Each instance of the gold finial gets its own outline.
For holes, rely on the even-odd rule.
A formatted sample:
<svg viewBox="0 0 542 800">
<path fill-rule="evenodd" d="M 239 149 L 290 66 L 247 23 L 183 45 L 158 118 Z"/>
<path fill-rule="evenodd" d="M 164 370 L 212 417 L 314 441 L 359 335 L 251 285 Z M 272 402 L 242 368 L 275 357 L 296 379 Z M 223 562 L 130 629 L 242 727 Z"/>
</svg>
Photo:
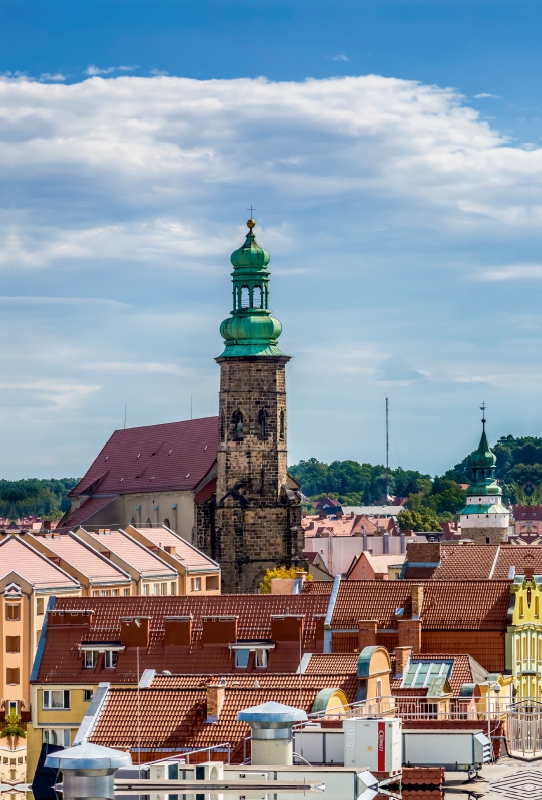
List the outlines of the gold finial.
<svg viewBox="0 0 542 800">
<path fill-rule="evenodd" d="M 247 227 L 251 230 L 255 227 L 256 223 L 254 219 L 253 220 L 252 218 L 247 221 Z"/>
</svg>

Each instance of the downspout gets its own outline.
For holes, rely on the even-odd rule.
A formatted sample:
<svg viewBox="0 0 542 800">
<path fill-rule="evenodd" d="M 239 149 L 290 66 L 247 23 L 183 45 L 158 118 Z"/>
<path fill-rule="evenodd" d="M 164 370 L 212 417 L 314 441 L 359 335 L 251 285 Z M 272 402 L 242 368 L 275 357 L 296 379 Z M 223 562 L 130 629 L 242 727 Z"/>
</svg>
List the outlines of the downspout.
<svg viewBox="0 0 542 800">
<path fill-rule="evenodd" d="M 341 580 L 341 576 L 337 575 L 334 580 L 324 623 L 324 653 L 332 653 L 332 639 L 331 622 L 339 590 Z"/>
</svg>

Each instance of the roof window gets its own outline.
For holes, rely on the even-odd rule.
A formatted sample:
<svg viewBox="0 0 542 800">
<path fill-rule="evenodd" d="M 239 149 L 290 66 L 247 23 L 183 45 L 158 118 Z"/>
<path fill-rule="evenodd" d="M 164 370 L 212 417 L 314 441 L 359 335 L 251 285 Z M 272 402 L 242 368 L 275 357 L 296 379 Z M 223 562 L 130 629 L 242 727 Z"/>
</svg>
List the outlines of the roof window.
<svg viewBox="0 0 542 800">
<path fill-rule="evenodd" d="M 441 661 L 437 662 L 420 660 L 411 662 L 407 673 L 402 682 L 402 688 L 422 688 L 427 687 L 435 678 L 448 678 L 453 666 L 453 661 Z"/>
</svg>

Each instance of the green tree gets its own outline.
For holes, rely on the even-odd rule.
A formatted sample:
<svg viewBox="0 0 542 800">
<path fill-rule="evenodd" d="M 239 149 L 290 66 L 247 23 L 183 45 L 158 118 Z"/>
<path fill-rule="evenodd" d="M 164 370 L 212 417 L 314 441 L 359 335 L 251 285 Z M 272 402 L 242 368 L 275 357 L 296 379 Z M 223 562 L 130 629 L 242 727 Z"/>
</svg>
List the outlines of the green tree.
<svg viewBox="0 0 542 800">
<path fill-rule="evenodd" d="M 401 530 L 409 530 L 423 532 L 440 532 L 441 530 L 438 519 L 434 513 L 427 508 L 422 511 L 412 511 L 406 510 L 398 513 L 397 518 Z"/>
<path fill-rule="evenodd" d="M 296 578 L 296 574 L 301 570 L 295 567 L 288 568 L 284 566 L 280 566 L 267 570 L 265 575 L 259 586 L 261 594 L 271 594 L 271 581 L 276 578 Z M 305 575 L 305 579 L 310 581 L 314 579 L 311 573 Z"/>
</svg>

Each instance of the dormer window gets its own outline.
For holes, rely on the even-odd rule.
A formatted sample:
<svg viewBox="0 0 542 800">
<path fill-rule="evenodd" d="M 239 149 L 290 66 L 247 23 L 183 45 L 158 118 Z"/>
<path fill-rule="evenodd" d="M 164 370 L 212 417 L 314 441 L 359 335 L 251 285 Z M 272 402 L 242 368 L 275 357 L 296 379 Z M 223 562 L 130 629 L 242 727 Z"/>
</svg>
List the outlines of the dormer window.
<svg viewBox="0 0 542 800">
<path fill-rule="evenodd" d="M 84 656 L 85 662 L 84 660 L 85 669 L 94 669 L 97 665 L 99 650 L 84 650 Z"/>
<path fill-rule="evenodd" d="M 118 661 L 119 651 L 117 650 L 107 650 L 104 655 L 104 664 L 105 668 L 114 669 L 116 666 Z"/>
</svg>

